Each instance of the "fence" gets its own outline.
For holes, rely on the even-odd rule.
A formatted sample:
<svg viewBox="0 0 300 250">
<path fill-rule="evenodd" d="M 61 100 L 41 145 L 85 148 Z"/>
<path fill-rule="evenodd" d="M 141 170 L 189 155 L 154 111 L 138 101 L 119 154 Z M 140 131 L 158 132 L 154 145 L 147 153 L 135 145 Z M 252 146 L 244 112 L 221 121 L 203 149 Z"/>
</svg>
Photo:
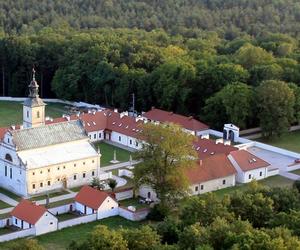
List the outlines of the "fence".
<svg viewBox="0 0 300 250">
<path fill-rule="evenodd" d="M 8 241 L 11 240 L 24 237 L 28 236 L 35 235 L 35 228 L 29 228 L 31 229 L 27 229 L 14 232 L 7 234 L 1 235 L 0 238 L 0 242 Z"/>
<path fill-rule="evenodd" d="M 140 221 L 146 219 L 147 215 L 149 214 L 150 210 L 149 208 L 144 208 L 134 211 L 136 212 L 131 211 L 125 207 L 119 207 L 119 216 L 120 216 L 128 220 L 135 221 Z"/>
<path fill-rule="evenodd" d="M 72 226 L 90 222 L 98 220 L 97 219 L 97 215 L 96 213 L 94 214 L 84 216 L 80 216 L 80 217 L 64 221 L 58 223 L 58 230 L 68 227 L 70 227 Z"/>
</svg>

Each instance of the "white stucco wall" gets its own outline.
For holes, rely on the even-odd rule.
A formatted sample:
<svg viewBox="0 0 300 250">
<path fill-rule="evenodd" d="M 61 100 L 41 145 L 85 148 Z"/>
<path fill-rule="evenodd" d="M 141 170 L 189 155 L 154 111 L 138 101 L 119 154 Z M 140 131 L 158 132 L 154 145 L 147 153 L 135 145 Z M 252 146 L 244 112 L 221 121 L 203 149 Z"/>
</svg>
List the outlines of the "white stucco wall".
<svg viewBox="0 0 300 250">
<path fill-rule="evenodd" d="M 193 184 L 190 186 L 191 194 L 194 195 L 200 194 L 204 193 L 221 189 L 230 187 L 235 186 L 235 175 L 231 175 L 223 178 L 214 179 L 209 181 L 197 183 L 198 184 Z M 225 181 L 225 184 L 223 184 L 223 181 Z M 202 190 L 201 188 L 202 185 Z"/>
<path fill-rule="evenodd" d="M 19 228 L 23 229 L 27 229 L 33 227 L 33 225 L 29 226 L 31 225 L 25 221 L 23 221 L 23 228 L 22 225 L 22 220 L 16 217 L 12 216 L 12 225 L 13 225 Z"/>
<path fill-rule="evenodd" d="M 145 198 L 149 198 L 153 201 L 158 201 L 158 199 L 156 193 L 151 187 L 144 185 L 142 185 L 139 189 L 139 196 Z"/>
<path fill-rule="evenodd" d="M 267 168 L 258 168 L 260 169 L 249 170 L 251 171 L 242 172 L 239 176 L 238 174 L 237 180 L 238 182 L 245 183 L 251 182 L 253 180 L 259 180 L 263 179 L 267 177 Z"/>
<path fill-rule="evenodd" d="M 75 210 L 78 211 L 83 214 L 89 215 L 95 213 L 95 211 L 91 208 L 87 206 L 86 206 L 85 205 L 75 201 Z M 85 211 L 85 207 L 86 207 L 86 213 Z"/>
<path fill-rule="evenodd" d="M 36 231 L 36 235 L 39 235 L 54 231 L 58 230 L 57 229 L 58 220 L 55 216 L 48 212 L 45 212 L 43 216 L 36 222 L 35 227 Z"/>
<path fill-rule="evenodd" d="M 113 199 L 111 197 L 107 197 L 103 202 L 97 211 L 97 219 L 101 219 L 109 217 L 118 215 L 119 213 L 119 206 L 117 202 Z"/>
</svg>

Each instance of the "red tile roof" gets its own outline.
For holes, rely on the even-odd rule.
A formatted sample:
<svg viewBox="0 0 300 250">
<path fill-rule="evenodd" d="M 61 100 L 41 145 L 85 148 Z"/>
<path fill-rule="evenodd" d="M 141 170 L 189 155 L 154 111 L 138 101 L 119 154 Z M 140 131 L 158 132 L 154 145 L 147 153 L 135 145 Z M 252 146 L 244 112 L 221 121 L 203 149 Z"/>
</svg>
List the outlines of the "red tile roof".
<svg viewBox="0 0 300 250">
<path fill-rule="evenodd" d="M 223 153 L 227 156 L 230 152 L 238 150 L 238 148 L 229 145 L 225 145 L 222 143 L 220 143 L 216 144 L 216 141 L 209 139 L 203 139 L 199 138 L 195 143 L 194 141 L 193 147 L 196 151 L 198 153 L 199 159 L 203 159 L 215 154 Z"/>
<path fill-rule="evenodd" d="M 107 197 L 110 197 L 106 192 L 95 189 L 89 186 L 83 186 L 75 197 L 75 201 L 87 206 L 95 210 L 97 210 L 101 205 Z"/>
<path fill-rule="evenodd" d="M 215 179 L 222 178 L 236 174 L 236 171 L 234 167 L 229 160 L 225 154 L 218 154 L 211 156 L 197 162 L 196 166 L 186 170 L 186 174 L 191 184 L 194 184 L 204 182 Z"/>
<path fill-rule="evenodd" d="M 8 128 L 0 128 L 0 141 L 3 140 L 5 133 L 10 129 Z"/>
<path fill-rule="evenodd" d="M 27 222 L 30 224 L 34 225 L 43 215 L 48 210 L 43 206 L 34 204 L 34 203 L 28 200 L 23 199 L 11 212 L 11 215 L 19 219 Z"/>
<path fill-rule="evenodd" d="M 69 120 L 75 120 L 79 119 L 83 121 L 84 128 L 88 132 L 94 132 L 103 130 L 107 129 L 113 131 L 129 136 L 136 138 L 138 137 L 138 132 L 140 131 L 139 127 L 142 121 L 138 121 L 134 118 L 126 115 L 120 115 L 122 114 L 107 109 L 107 110 L 100 111 L 89 113 L 82 113 L 79 115 L 72 115 L 68 118 L 56 118 L 51 121 L 47 121 L 46 124 L 50 124 Z"/>
<path fill-rule="evenodd" d="M 197 120 L 192 117 L 188 117 L 170 112 L 154 108 L 153 107 L 150 111 L 146 112 L 143 116 L 152 121 L 165 122 L 174 123 L 179 125 L 189 130 L 194 131 L 199 131 L 209 129 L 209 126 Z"/>
<path fill-rule="evenodd" d="M 243 171 L 247 171 L 260 168 L 268 167 L 270 164 L 267 162 L 256 156 L 245 150 L 237 150 L 239 151 L 234 151 L 229 154 L 234 158 L 234 159 L 239 166 Z"/>
</svg>

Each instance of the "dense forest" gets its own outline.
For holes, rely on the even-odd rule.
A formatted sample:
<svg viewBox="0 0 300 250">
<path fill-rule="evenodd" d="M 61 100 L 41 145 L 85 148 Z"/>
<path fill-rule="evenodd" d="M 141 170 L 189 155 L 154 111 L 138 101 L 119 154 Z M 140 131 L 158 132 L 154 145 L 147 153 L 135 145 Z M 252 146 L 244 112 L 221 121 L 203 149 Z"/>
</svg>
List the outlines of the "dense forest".
<svg viewBox="0 0 300 250">
<path fill-rule="evenodd" d="M 300 3 L 295 0 L 281 1 L 275 0 L 251 1 L 197 0 L 140 1 L 136 0 L 122 1 L 117 0 L 97 1 L 31 1 L 17 0 L 15 1 L 0 1 L 0 29 L 2 29 L 0 36 L 0 93 L 11 96 L 23 96 L 30 80 L 32 64 L 36 69 L 42 97 L 56 97 L 71 100 L 81 100 L 119 108 L 123 110 L 131 107 L 131 92 L 136 94 L 136 110 L 142 111 L 154 106 L 197 117 L 216 128 L 220 128 L 224 122 L 232 121 L 243 129 L 259 125 L 273 131 L 272 123 L 281 128 L 300 121 L 300 54 L 298 37 L 300 29 Z M 274 86 L 281 91 L 274 91 Z"/>
</svg>

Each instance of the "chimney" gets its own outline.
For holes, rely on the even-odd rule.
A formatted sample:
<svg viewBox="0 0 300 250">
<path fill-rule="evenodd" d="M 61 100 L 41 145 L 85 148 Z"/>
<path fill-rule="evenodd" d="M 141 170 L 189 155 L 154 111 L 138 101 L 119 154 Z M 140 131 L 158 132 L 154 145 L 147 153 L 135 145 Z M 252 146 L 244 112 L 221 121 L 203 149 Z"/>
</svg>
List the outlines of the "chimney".
<svg viewBox="0 0 300 250">
<path fill-rule="evenodd" d="M 155 108 L 155 106 L 153 106 L 152 105 L 151 110 L 154 110 Z"/>
<path fill-rule="evenodd" d="M 115 108 L 114 111 L 116 113 L 118 113 L 118 109 Z"/>
<path fill-rule="evenodd" d="M 192 120 L 193 118 L 193 116 L 189 116 L 188 119 L 188 120 Z"/>
</svg>

